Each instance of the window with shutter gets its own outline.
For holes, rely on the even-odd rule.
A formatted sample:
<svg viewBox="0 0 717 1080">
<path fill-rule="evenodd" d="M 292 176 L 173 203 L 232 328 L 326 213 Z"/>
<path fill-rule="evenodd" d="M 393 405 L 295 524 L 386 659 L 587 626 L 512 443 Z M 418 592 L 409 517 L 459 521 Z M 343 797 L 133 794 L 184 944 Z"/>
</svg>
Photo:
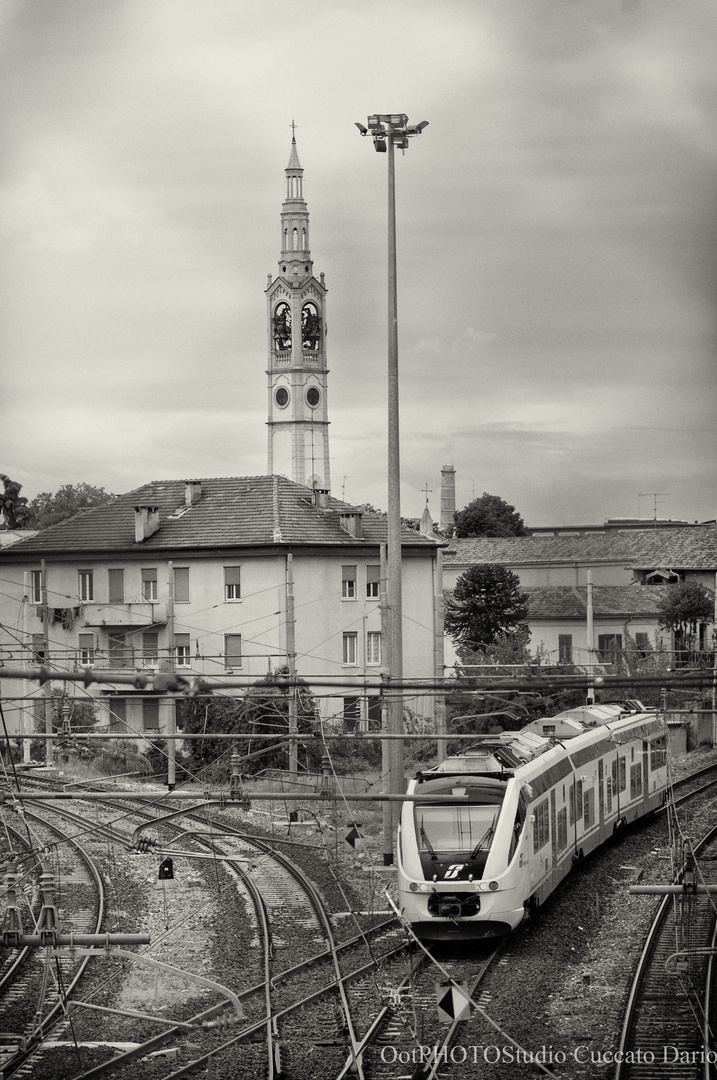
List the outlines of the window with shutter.
<svg viewBox="0 0 717 1080">
<path fill-rule="evenodd" d="M 343 600 L 353 600 L 357 599 L 356 587 L 357 569 L 357 565 L 344 565 L 342 568 L 342 581 L 341 596 Z"/>
<path fill-rule="evenodd" d="M 225 650 L 225 667 L 230 668 L 241 667 L 242 659 L 241 645 L 242 641 L 241 635 L 233 634 L 228 634 L 224 636 Z"/>
<path fill-rule="evenodd" d="M 241 599 L 241 567 L 237 565 L 233 566 L 224 566 L 224 597 L 225 601 L 236 601 Z"/>
<path fill-rule="evenodd" d="M 108 600 L 110 604 L 120 603 L 124 603 L 124 569 L 120 568 L 113 568 L 108 570 Z"/>
<path fill-rule="evenodd" d="M 188 603 L 190 600 L 189 587 L 189 567 L 175 567 L 174 572 L 174 599 L 176 603 Z"/>
<path fill-rule="evenodd" d="M 366 565 L 366 599 L 380 599 L 380 565 Z"/>
<path fill-rule="evenodd" d="M 191 648 L 190 637 L 188 633 L 175 634 L 175 663 L 177 667 L 189 667 L 191 661 L 190 652 Z"/>
<path fill-rule="evenodd" d="M 142 568 L 141 573 L 141 589 L 143 600 L 151 602 L 156 602 L 158 598 L 158 583 L 157 568 Z"/>
</svg>

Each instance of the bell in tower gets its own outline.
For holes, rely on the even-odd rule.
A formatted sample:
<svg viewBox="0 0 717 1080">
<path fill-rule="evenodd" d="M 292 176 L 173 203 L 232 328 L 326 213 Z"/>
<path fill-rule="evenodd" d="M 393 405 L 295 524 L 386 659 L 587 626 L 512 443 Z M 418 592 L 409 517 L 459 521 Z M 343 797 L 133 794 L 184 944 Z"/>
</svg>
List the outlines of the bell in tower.
<svg viewBox="0 0 717 1080">
<path fill-rule="evenodd" d="M 309 245 L 309 215 L 303 192 L 303 171 L 298 158 L 295 135 L 292 131 L 291 155 L 286 170 L 285 196 L 281 212 L 281 254 L 277 277 L 270 276 L 266 290 L 268 333 L 268 473 L 285 475 L 296 483 L 313 488 L 330 489 L 328 426 L 325 304 L 327 291 L 322 273 L 319 281 L 314 277 Z"/>
</svg>

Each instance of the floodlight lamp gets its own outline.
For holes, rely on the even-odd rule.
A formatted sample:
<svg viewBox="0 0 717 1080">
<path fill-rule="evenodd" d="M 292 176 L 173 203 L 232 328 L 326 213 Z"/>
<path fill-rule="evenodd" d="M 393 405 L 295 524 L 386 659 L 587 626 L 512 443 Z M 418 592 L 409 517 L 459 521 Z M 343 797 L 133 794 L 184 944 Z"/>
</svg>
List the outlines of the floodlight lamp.
<svg viewBox="0 0 717 1080">
<path fill-rule="evenodd" d="M 393 127 L 400 127 L 405 125 L 408 119 L 406 114 L 391 114 L 389 121 Z"/>
<path fill-rule="evenodd" d="M 374 137 L 374 146 L 376 151 L 383 153 L 387 152 L 387 147 L 386 140 L 382 138 L 378 138 Z"/>
<path fill-rule="evenodd" d="M 368 128 L 359 122 L 355 122 L 355 125 L 359 130 L 363 137 L 368 134 Z"/>
<path fill-rule="evenodd" d="M 427 127 L 429 122 L 427 121 L 423 121 L 416 125 L 416 130 L 419 134 L 420 133 Z"/>
<path fill-rule="evenodd" d="M 381 122 L 378 114 L 368 116 L 367 121 L 368 127 L 372 129 L 379 127 Z"/>
</svg>

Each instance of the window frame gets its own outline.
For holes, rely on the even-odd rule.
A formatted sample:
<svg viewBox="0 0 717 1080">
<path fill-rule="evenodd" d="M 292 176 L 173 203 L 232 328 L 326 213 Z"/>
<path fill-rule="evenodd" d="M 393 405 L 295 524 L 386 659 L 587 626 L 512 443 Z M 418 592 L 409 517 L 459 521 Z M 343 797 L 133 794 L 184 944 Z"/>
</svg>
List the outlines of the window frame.
<svg viewBox="0 0 717 1080">
<path fill-rule="evenodd" d="M 342 637 L 342 666 L 347 667 L 358 667 L 358 633 L 354 631 L 344 631 Z"/>
<path fill-rule="evenodd" d="M 125 587 L 125 567 L 109 567 L 107 572 L 108 574 L 108 604 L 124 604 L 126 592 Z M 121 590 L 116 590 L 117 576 L 121 574 Z M 113 585 L 113 574 L 115 584 Z"/>
<path fill-rule="evenodd" d="M 558 634 L 558 664 L 573 665 L 573 634 Z"/>
<path fill-rule="evenodd" d="M 143 602 L 154 603 L 158 602 L 158 567 L 142 567 L 140 572 L 141 574 L 141 594 Z M 153 574 L 154 577 L 148 576 Z M 151 586 L 148 590 L 147 586 Z"/>
<path fill-rule="evenodd" d="M 151 631 L 142 631 L 142 666 L 157 669 L 159 666 L 159 635 L 158 631 Z"/>
<path fill-rule="evenodd" d="M 366 564 L 366 600 L 380 600 L 381 596 L 381 576 L 380 578 L 381 569 L 380 564 Z M 372 575 L 375 571 L 375 577 Z M 371 572 L 372 576 L 368 577 Z"/>
<path fill-rule="evenodd" d="M 241 591 L 241 564 L 233 564 L 223 566 L 223 580 L 224 602 L 240 602 L 242 598 Z M 227 571 L 236 571 L 236 574 L 230 575 L 239 578 L 236 582 L 227 582 Z M 238 590 L 236 595 L 230 595 L 230 590 Z"/>
<path fill-rule="evenodd" d="M 78 664 L 82 667 L 91 667 L 95 664 L 96 645 L 94 633 L 83 632 L 78 634 L 77 645 L 77 654 Z M 88 639 L 92 643 L 88 646 L 85 640 L 85 644 L 82 643 L 82 639 Z"/>
<path fill-rule="evenodd" d="M 90 569 L 78 569 L 78 597 L 81 603 L 94 603 L 94 571 Z"/>
<path fill-rule="evenodd" d="M 42 570 L 30 570 L 30 602 L 37 605 L 42 605 Z"/>
<path fill-rule="evenodd" d="M 382 662 L 382 639 L 380 631 L 367 631 L 366 636 L 366 666 L 380 666 Z"/>
<path fill-rule="evenodd" d="M 224 669 L 242 668 L 242 634 L 224 634 Z M 238 652 L 231 651 L 229 643 L 230 641 L 234 642 L 238 640 L 239 643 Z"/>
<path fill-rule="evenodd" d="M 190 603 L 191 598 L 190 589 L 190 566 L 174 567 L 174 602 L 182 604 L 186 603 Z M 178 584 L 181 580 L 183 587 L 183 596 L 179 595 L 180 590 Z"/>
<path fill-rule="evenodd" d="M 611 663 L 615 662 L 617 655 L 623 650 L 623 639 L 621 633 L 598 634 L 598 658 L 601 663 Z"/>
<path fill-rule="evenodd" d="M 144 733 L 160 733 L 159 701 L 159 697 L 142 697 L 142 729 Z M 154 726 L 154 716 L 147 718 L 147 711 L 154 713 L 156 706 L 156 726 Z M 147 719 L 151 719 L 152 725 L 148 726 Z M 149 705 L 153 706 L 151 710 L 146 707 Z"/>
<path fill-rule="evenodd" d="M 174 659 L 175 667 L 187 668 L 191 666 L 191 635 L 187 633 L 174 634 Z M 182 639 L 180 643 L 179 639 Z"/>
<path fill-rule="evenodd" d="M 358 599 L 357 588 L 358 564 L 346 564 L 341 566 L 341 601 L 355 601 Z M 352 572 L 352 576 L 347 576 Z"/>
</svg>

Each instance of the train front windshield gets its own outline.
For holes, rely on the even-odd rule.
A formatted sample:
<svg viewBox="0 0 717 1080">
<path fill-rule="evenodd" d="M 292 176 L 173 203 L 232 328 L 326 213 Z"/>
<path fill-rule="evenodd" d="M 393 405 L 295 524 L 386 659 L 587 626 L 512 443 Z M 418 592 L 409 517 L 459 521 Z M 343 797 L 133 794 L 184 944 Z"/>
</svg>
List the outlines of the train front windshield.
<svg viewBox="0 0 717 1080">
<path fill-rule="evenodd" d="M 420 851 L 435 852 L 468 852 L 489 851 L 500 809 L 499 805 L 455 804 L 417 806 L 415 810 L 416 832 Z"/>
</svg>

